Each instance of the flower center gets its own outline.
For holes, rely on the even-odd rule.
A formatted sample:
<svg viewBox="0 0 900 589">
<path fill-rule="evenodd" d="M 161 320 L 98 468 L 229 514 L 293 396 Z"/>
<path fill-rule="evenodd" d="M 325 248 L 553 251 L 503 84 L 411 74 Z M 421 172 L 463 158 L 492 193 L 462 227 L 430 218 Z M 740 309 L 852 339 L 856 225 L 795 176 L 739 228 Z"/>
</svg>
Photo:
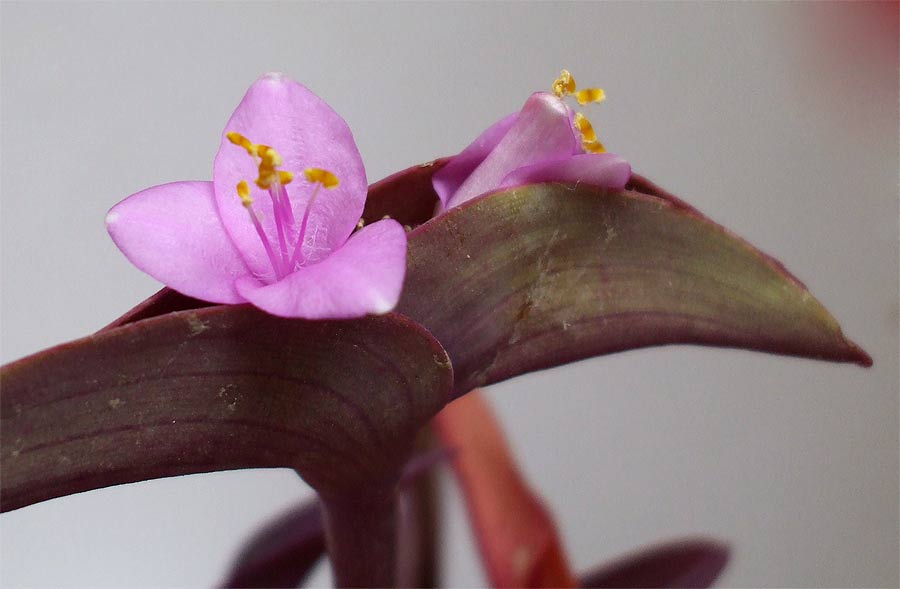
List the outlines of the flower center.
<svg viewBox="0 0 900 589">
<path fill-rule="evenodd" d="M 575 79 L 568 70 L 562 69 L 560 76 L 553 82 L 552 89 L 557 98 L 563 99 L 570 95 L 574 96 L 579 105 L 583 106 L 591 103 L 604 101 L 606 92 L 600 88 L 588 88 L 577 90 Z M 606 151 L 605 147 L 599 140 L 589 120 L 580 112 L 576 112 L 573 123 L 582 136 L 582 146 L 588 153 L 602 153 Z"/>
<path fill-rule="evenodd" d="M 232 143 L 245 149 L 258 165 L 258 176 L 254 183 L 260 188 L 267 191 L 272 200 L 273 218 L 277 236 L 274 240 L 269 238 L 254 208 L 249 184 L 243 179 L 237 185 L 237 192 L 263 245 L 277 279 L 281 279 L 293 272 L 305 262 L 302 250 L 311 210 L 321 187 L 329 190 L 339 186 L 339 180 L 335 174 L 321 168 L 308 168 L 303 171 L 307 182 L 313 185 L 313 191 L 305 207 L 299 227 L 297 227 L 291 202 L 286 186 L 293 181 L 294 176 L 291 172 L 278 169 L 284 162 L 276 150 L 267 145 L 255 144 L 239 133 L 229 132 L 227 137 Z"/>
</svg>

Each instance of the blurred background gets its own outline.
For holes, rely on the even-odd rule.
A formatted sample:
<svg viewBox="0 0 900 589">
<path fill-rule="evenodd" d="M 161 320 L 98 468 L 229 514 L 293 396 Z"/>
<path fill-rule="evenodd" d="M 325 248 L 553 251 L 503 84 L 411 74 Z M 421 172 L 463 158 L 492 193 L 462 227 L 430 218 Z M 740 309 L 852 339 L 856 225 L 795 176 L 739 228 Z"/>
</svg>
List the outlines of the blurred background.
<svg viewBox="0 0 900 589">
<path fill-rule="evenodd" d="M 178 179 L 209 179 L 222 128 L 247 87 L 265 71 L 280 70 L 309 86 L 348 120 L 372 181 L 410 165 L 457 152 L 491 122 L 519 108 L 531 91 L 547 89 L 563 66 L 583 84 L 604 86 L 610 98 L 589 113 L 605 144 L 647 175 L 785 263 L 875 359 L 871 369 L 737 351 L 689 347 L 656 348 L 595 359 L 511 380 L 488 390 L 525 472 L 555 514 L 572 562 L 579 571 L 645 544 L 684 535 L 709 535 L 731 543 L 735 556 L 720 585 L 740 587 L 884 587 L 898 586 L 898 3 L 278 4 L 2 3 L 2 307 L 3 363 L 95 331 L 161 287 L 131 266 L 110 241 L 102 224 L 107 208 L 141 188 Z M 255 527 L 311 492 L 291 471 L 259 470 L 184 477 L 118 487 L 50 501 L 0 516 L 0 581 L 4 587 L 209 586 L 221 580 L 236 550 Z M 478 586 L 485 581 L 453 481 L 446 476 L 445 583 L 452 586 Z M 320 565 L 312 584 L 330 583 L 328 567 Z"/>
</svg>

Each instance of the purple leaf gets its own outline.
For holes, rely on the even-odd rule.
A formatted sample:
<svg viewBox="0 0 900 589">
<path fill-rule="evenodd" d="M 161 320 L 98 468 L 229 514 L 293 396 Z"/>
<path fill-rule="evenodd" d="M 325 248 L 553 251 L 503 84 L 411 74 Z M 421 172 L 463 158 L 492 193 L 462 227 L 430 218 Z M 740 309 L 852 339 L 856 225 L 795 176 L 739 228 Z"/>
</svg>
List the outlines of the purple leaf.
<svg viewBox="0 0 900 589">
<path fill-rule="evenodd" d="M 431 219 L 440 200 L 432 187 L 432 176 L 449 162 L 451 158 L 442 158 L 404 170 L 372 184 L 369 188 L 363 218 L 367 224 L 378 221 L 386 215 L 409 227 L 415 227 Z"/>
<path fill-rule="evenodd" d="M 724 346 L 870 365 L 869 355 L 844 337 L 837 322 L 797 279 L 770 257 L 672 197 L 564 184 L 538 184 L 496 192 L 462 205 L 419 227 L 410 234 L 407 280 L 398 311 L 421 323 L 446 347 L 454 366 L 456 395 L 526 372 L 593 356 L 647 346 L 682 343 Z"/>
<path fill-rule="evenodd" d="M 325 551 L 325 537 L 320 506 L 318 500 L 311 500 L 287 511 L 253 536 L 245 545 L 222 587 L 296 587 L 302 582 Z"/>
<path fill-rule="evenodd" d="M 210 303 L 189 297 L 167 287 L 164 287 L 99 331 L 105 331 L 131 323 L 177 311 L 189 310 L 212 306 Z"/>
<path fill-rule="evenodd" d="M 683 540 L 653 547 L 619 559 L 583 576 L 581 580 L 581 586 L 587 588 L 670 588 L 674 589 L 710 587 L 719 576 L 729 560 L 729 550 L 726 545 L 708 540 Z"/>
<path fill-rule="evenodd" d="M 447 402 L 453 376 L 445 351 L 422 328 L 397 314 L 346 321 L 281 320 L 246 306 L 219 306 L 196 310 L 175 312 L 114 328 L 25 358 L 2 368 L 2 480 L 0 506 L 4 512 L 47 499 L 106 486 L 182 474 L 255 467 L 287 467 L 295 469 L 321 495 L 336 574 L 343 585 L 390 584 L 393 578 L 395 497 L 394 488 L 418 430 Z"/>
</svg>

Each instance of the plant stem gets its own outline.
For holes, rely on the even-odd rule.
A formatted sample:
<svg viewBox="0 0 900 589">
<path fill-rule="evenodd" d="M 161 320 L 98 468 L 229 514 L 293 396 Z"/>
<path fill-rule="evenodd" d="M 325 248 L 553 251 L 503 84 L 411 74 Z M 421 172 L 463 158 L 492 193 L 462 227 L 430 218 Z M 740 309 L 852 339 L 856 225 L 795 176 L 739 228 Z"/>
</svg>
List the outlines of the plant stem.
<svg viewBox="0 0 900 589">
<path fill-rule="evenodd" d="M 330 557 L 336 587 L 394 587 L 397 556 L 397 493 L 395 488 L 385 495 L 360 497 L 353 500 L 342 499 L 338 500 L 323 498 L 323 511 L 328 552 Z"/>
</svg>

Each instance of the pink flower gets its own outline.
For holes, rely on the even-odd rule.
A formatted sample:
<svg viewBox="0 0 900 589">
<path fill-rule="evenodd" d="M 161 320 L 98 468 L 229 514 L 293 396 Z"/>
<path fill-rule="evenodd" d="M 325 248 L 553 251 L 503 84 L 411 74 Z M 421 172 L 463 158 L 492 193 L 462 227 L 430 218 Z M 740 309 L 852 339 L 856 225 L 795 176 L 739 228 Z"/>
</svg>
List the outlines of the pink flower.
<svg viewBox="0 0 900 589">
<path fill-rule="evenodd" d="M 115 243 L 135 266 L 181 293 L 210 302 L 228 304 L 249 302 L 273 315 L 314 319 L 356 317 L 389 312 L 398 302 L 405 272 L 406 236 L 401 224 L 385 219 L 354 232 L 361 217 L 367 193 L 367 181 L 361 157 L 347 123 L 323 101 L 304 86 L 279 74 L 267 74 L 252 85 L 227 123 L 215 161 L 212 182 L 177 182 L 146 189 L 115 205 L 106 216 L 107 228 Z"/>
<path fill-rule="evenodd" d="M 581 182 L 608 188 L 623 188 L 631 174 L 630 165 L 619 156 L 606 152 L 584 114 L 574 112 L 563 99 L 572 94 L 581 105 L 604 100 L 606 94 L 599 88 L 590 88 L 578 91 L 573 77 L 564 69 L 553 85 L 554 93 L 538 92 L 529 97 L 521 110 L 502 119 L 487 129 L 471 144 L 434 175 L 433 184 L 444 209 L 456 206 L 491 190 L 531 183 L 555 181 L 576 183 Z"/>
</svg>

